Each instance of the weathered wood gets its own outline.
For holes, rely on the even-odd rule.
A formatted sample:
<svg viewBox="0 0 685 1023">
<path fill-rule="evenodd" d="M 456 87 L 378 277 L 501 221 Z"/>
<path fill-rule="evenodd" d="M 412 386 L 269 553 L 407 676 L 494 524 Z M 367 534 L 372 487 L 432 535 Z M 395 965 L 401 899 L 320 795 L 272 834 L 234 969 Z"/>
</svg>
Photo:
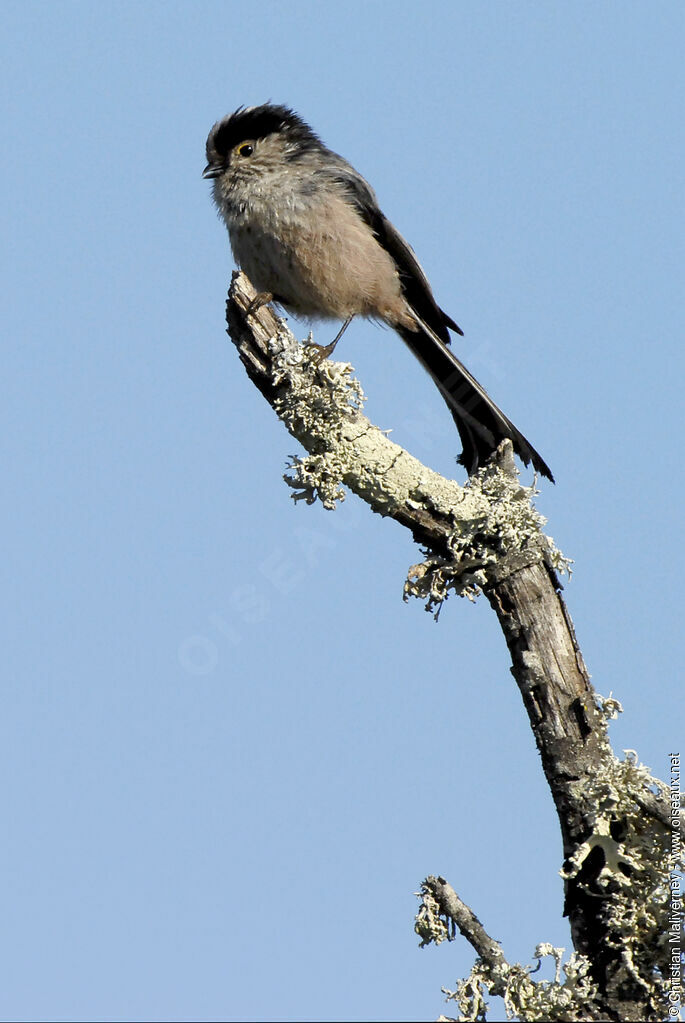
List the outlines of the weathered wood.
<svg viewBox="0 0 685 1023">
<path fill-rule="evenodd" d="M 227 303 L 227 326 L 249 376 L 312 457 L 297 461 L 291 482 L 308 501 L 318 495 L 329 508 L 339 499 L 338 483 L 344 483 L 378 512 L 404 524 L 431 555 L 408 584 L 408 592 L 427 594 L 438 607 L 450 589 L 469 595 L 481 588 L 497 615 L 512 658 L 512 670 L 523 700 L 560 821 L 565 863 L 565 904 L 575 949 L 589 958 L 593 995 L 586 1005 L 587 1016 L 571 1014 L 562 1018 L 630 1020 L 663 1018 L 663 990 L 653 984 L 655 963 L 664 972 L 665 957 L 625 944 L 625 920 L 631 918 L 630 887 L 635 884 L 635 898 L 657 901 L 658 873 L 639 859 L 646 849 L 666 847 L 668 817 L 662 793 L 652 791 L 657 782 L 638 771 L 617 796 L 616 780 L 624 766 L 614 759 L 607 737 L 606 722 L 589 679 L 556 573 L 561 557 L 541 529 L 529 502 L 529 496 L 506 471 L 511 455 L 504 444 L 491 488 L 486 473 L 465 488 L 434 473 L 389 440 L 362 413 L 343 365 L 329 362 L 321 366 L 295 342 L 269 308 L 254 309 L 254 290 L 243 274 L 235 274 Z M 462 929 L 482 957 L 494 962 L 501 953 L 445 880 L 432 878 L 435 897 L 444 901 L 444 914 Z M 650 918 L 644 932 L 655 934 L 660 922 Z M 599 808 L 598 777 L 608 794 Z"/>
<path fill-rule="evenodd" d="M 604 722 L 597 708 L 589 678 L 555 574 L 542 562 L 507 572 L 505 557 L 503 565 L 492 572 L 493 584 L 485 591 L 499 621 L 511 655 L 513 675 L 518 685 L 541 758 L 542 766 L 556 806 L 561 828 L 564 856 L 567 861 L 592 832 L 590 820 L 593 808 L 586 795 L 592 789 L 588 784 L 602 758 L 611 755 Z M 597 919 L 597 897 L 601 894 L 588 895 L 586 888 L 593 880 L 586 872 L 566 882 L 565 910 L 569 917 L 575 950 L 587 955 L 594 966 L 593 975 L 602 990 L 608 988 L 610 963 L 606 962 L 606 930 Z M 622 1019 L 641 1019 L 643 1008 L 624 1005 Z"/>
</svg>

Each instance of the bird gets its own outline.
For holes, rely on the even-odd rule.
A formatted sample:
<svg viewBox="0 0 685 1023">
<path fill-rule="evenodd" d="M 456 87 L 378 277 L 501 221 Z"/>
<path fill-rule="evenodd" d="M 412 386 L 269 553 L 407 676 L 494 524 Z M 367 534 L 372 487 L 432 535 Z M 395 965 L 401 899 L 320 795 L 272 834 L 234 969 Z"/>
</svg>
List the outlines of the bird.
<svg viewBox="0 0 685 1023">
<path fill-rule="evenodd" d="M 212 182 L 214 203 L 228 230 L 233 255 L 262 297 L 303 318 L 343 321 L 340 332 L 324 353 L 330 354 L 354 316 L 379 321 L 393 328 L 432 378 L 450 410 L 462 441 L 460 460 L 470 476 L 489 461 L 501 442 L 508 437 L 521 461 L 554 482 L 551 470 L 538 452 L 495 403 L 450 348 L 450 331 L 463 336 L 461 328 L 437 303 L 427 277 L 410 245 L 383 213 L 371 185 L 348 161 L 328 148 L 313 129 L 290 107 L 271 103 L 241 107 L 214 124 L 207 138 L 204 177 Z"/>
</svg>

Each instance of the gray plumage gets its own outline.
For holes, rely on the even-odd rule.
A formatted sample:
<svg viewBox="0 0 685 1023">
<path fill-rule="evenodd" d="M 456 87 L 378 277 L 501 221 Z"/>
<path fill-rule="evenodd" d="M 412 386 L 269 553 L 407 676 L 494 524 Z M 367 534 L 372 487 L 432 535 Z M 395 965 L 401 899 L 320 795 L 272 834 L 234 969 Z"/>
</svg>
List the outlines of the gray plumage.
<svg viewBox="0 0 685 1023">
<path fill-rule="evenodd" d="M 278 304 L 304 317 L 349 321 L 354 315 L 380 320 L 394 328 L 433 378 L 452 413 L 463 444 L 462 461 L 470 474 L 487 461 L 503 438 L 508 437 L 522 460 L 553 481 L 547 464 L 449 349 L 449 330 L 463 332 L 437 304 L 428 281 L 411 247 L 382 213 L 371 186 L 347 161 L 327 148 L 304 121 L 287 107 L 268 104 L 241 109 L 214 125 L 207 140 L 207 165 L 203 175 L 213 181 L 214 201 L 228 229 L 233 254 L 258 291 L 270 293 Z"/>
</svg>

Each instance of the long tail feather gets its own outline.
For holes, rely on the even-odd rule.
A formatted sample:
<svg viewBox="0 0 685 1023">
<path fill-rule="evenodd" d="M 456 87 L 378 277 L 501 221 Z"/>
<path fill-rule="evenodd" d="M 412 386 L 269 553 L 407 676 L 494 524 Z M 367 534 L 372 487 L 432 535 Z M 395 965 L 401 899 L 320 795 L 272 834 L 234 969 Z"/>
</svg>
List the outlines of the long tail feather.
<svg viewBox="0 0 685 1023">
<path fill-rule="evenodd" d="M 492 400 L 484 389 L 432 330 L 417 318 L 421 328 L 416 332 L 403 328 L 396 328 L 407 345 L 428 372 L 438 387 L 452 414 L 461 438 L 463 450 L 459 460 L 471 475 L 488 460 L 504 438 L 510 438 L 516 453 L 527 466 L 530 462 L 539 473 L 554 482 L 551 471 L 542 457 Z"/>
</svg>

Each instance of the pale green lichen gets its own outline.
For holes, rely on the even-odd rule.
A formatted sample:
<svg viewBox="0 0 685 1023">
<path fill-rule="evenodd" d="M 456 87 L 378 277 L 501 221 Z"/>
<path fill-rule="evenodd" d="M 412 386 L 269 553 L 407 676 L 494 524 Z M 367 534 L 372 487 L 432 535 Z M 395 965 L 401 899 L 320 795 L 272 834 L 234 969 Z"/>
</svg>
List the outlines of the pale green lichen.
<svg viewBox="0 0 685 1023">
<path fill-rule="evenodd" d="M 564 950 L 546 943 L 538 946 L 535 952 L 538 963 L 537 967 L 504 964 L 496 969 L 494 977 L 491 967 L 479 959 L 466 979 L 459 981 L 454 991 L 443 989 L 448 1001 L 455 1001 L 459 1007 L 458 1023 L 474 1023 L 487 1020 L 486 992 L 494 992 L 503 998 L 507 1019 L 517 1019 L 529 1021 L 582 1021 L 601 1018 L 592 1010 L 592 1003 L 597 995 L 597 990 L 589 975 L 589 964 L 585 956 L 573 953 L 564 964 L 562 958 Z M 552 955 L 556 964 L 555 981 L 533 981 L 530 975 L 540 969 L 541 959 Z"/>
<path fill-rule="evenodd" d="M 299 345 L 288 332 L 282 332 L 271 339 L 269 347 L 272 358 L 272 379 L 276 386 L 286 380 L 291 384 L 274 402 L 275 409 L 291 433 L 309 436 L 321 436 L 332 430 L 337 431 L 345 417 L 360 410 L 366 399 L 360 383 L 352 374 L 353 368 L 350 364 L 321 359 L 320 350 L 314 345 Z"/>
<path fill-rule="evenodd" d="M 437 617 L 450 592 L 474 601 L 487 582 L 488 568 L 500 562 L 503 557 L 529 552 L 537 557 L 543 556 L 552 569 L 570 575 L 572 563 L 558 549 L 551 538 L 542 533 L 547 521 L 531 503 L 536 492 L 535 487 L 522 487 L 516 478 L 497 468 L 488 466 L 471 476 L 464 489 L 475 499 L 481 515 L 457 522 L 448 542 L 451 557 L 428 556 L 424 562 L 411 567 L 404 589 L 405 598 L 414 597 L 424 600 L 426 609 Z"/>
<path fill-rule="evenodd" d="M 438 945 L 447 940 L 454 940 L 454 925 L 452 919 L 443 917 L 438 901 L 429 889 L 425 888 L 422 892 L 416 894 L 421 900 L 421 904 L 415 918 L 414 930 L 421 939 L 420 948 L 432 943 Z"/>
<path fill-rule="evenodd" d="M 447 999 L 458 1003 L 460 1014 L 457 1018 L 462 1023 L 487 1020 L 487 994 L 503 998 L 508 1019 L 578 1021 L 599 1018 L 591 1006 L 598 992 L 589 975 L 589 963 L 585 956 L 574 953 L 563 963 L 563 949 L 544 943 L 536 947 L 537 967 L 509 964 L 499 952 L 487 960 L 478 958 L 468 977 L 458 980 L 456 990 L 442 989 Z M 440 905 L 430 889 L 425 885 L 417 896 L 422 900 L 415 919 L 415 931 L 421 938 L 420 947 L 454 939 L 455 926 L 451 918 L 443 915 Z M 555 981 L 533 981 L 530 976 L 540 970 L 542 958 L 552 956 L 555 963 Z"/>
<path fill-rule="evenodd" d="M 346 484 L 383 515 L 405 507 L 415 511 L 425 508 L 432 516 L 453 526 L 447 541 L 448 553 L 443 556 L 431 554 L 420 564 L 411 567 L 404 588 L 404 598 L 418 597 L 436 617 L 451 592 L 474 600 L 486 583 L 489 569 L 507 556 L 529 553 L 536 560 L 542 558 L 558 572 L 570 572 L 570 563 L 543 532 L 546 521 L 532 504 L 535 487 L 522 487 L 516 477 L 492 464 L 475 473 L 464 487 L 431 471 L 370 424 L 361 412 L 366 397 L 349 364 L 320 359 L 320 353 L 314 346 L 298 345 L 287 331 L 280 331 L 270 342 L 274 384 L 287 383 L 273 404 L 289 431 L 300 439 L 310 453 L 306 457 L 292 456 L 285 479 L 294 492 L 294 499 L 312 503 L 318 499 L 330 511 L 344 498 Z"/>
<path fill-rule="evenodd" d="M 671 837 L 659 810 L 651 813 L 643 807 L 656 797 L 657 808 L 668 807 L 668 790 L 629 749 L 621 761 L 608 748 L 591 777 L 585 776 L 579 802 L 593 831 L 560 872 L 567 881 L 582 876 L 583 865 L 592 851 L 601 850 L 604 865 L 594 874 L 590 893 L 595 899 L 608 946 L 616 950 L 619 970 L 612 975 L 613 988 L 639 988 L 646 1020 L 681 1019 L 669 1013 L 669 994 L 671 990 L 672 936 L 682 934 L 682 902 L 674 912 L 669 896 L 672 861 Z M 458 1002 L 461 1022 L 487 1019 L 486 994 L 503 996 L 508 1019 L 578 1021 L 603 1018 L 599 1008 L 602 1003 L 590 974 L 590 964 L 584 956 L 574 954 L 562 965 L 561 950 L 542 944 L 535 956 L 553 955 L 556 965 L 554 982 L 532 980 L 533 968 L 478 959 L 468 978 L 458 981 L 455 991 L 445 991 L 448 999 Z M 438 903 L 421 907 L 416 928 L 424 945 L 451 937 L 449 922 L 442 920 Z M 622 710 L 617 699 L 597 695 L 597 704 L 606 722 Z"/>
<path fill-rule="evenodd" d="M 293 490 L 293 500 L 298 501 L 303 500 L 308 504 L 313 504 L 318 499 L 327 510 L 334 510 L 337 504 L 345 500 L 346 492 L 340 481 L 343 468 L 343 461 L 331 454 L 309 455 L 303 458 L 294 455 L 290 456 L 289 471 L 284 474 L 284 479 Z"/>
<path fill-rule="evenodd" d="M 631 981 L 645 992 L 650 1020 L 667 1017 L 670 970 L 669 921 L 669 865 L 670 837 L 665 824 L 643 809 L 644 800 L 657 795 L 668 806 L 668 789 L 639 760 L 635 751 L 624 751 L 626 755 L 622 761 L 609 753 L 602 758 L 595 773 L 584 781 L 583 801 L 593 809 L 586 816 L 593 830 L 561 872 L 565 879 L 576 878 L 591 851 L 601 850 L 604 862 L 595 882 L 604 892 L 600 909 L 608 936 L 607 943 L 619 952 L 620 968 L 627 982 Z M 620 706 L 615 700 L 598 697 L 598 704 L 607 718 L 614 715 Z"/>
<path fill-rule="evenodd" d="M 297 344 L 288 331 L 283 331 L 270 340 L 274 384 L 278 385 L 287 379 L 290 385 L 274 402 L 275 409 L 289 431 L 303 440 L 311 450 L 321 446 L 321 438 L 326 436 L 333 441 L 339 438 L 344 421 L 363 407 L 365 396 L 358 380 L 352 376 L 352 368 L 349 364 L 321 360 L 319 350 L 312 344 Z M 304 457 L 292 455 L 284 479 L 294 492 L 293 499 L 311 504 L 319 500 L 327 510 L 334 510 L 338 503 L 345 500 L 345 491 L 342 482 L 347 466 L 347 460 L 344 450 L 336 450 L 336 443 L 331 443 L 326 450 L 315 451 Z"/>
</svg>

